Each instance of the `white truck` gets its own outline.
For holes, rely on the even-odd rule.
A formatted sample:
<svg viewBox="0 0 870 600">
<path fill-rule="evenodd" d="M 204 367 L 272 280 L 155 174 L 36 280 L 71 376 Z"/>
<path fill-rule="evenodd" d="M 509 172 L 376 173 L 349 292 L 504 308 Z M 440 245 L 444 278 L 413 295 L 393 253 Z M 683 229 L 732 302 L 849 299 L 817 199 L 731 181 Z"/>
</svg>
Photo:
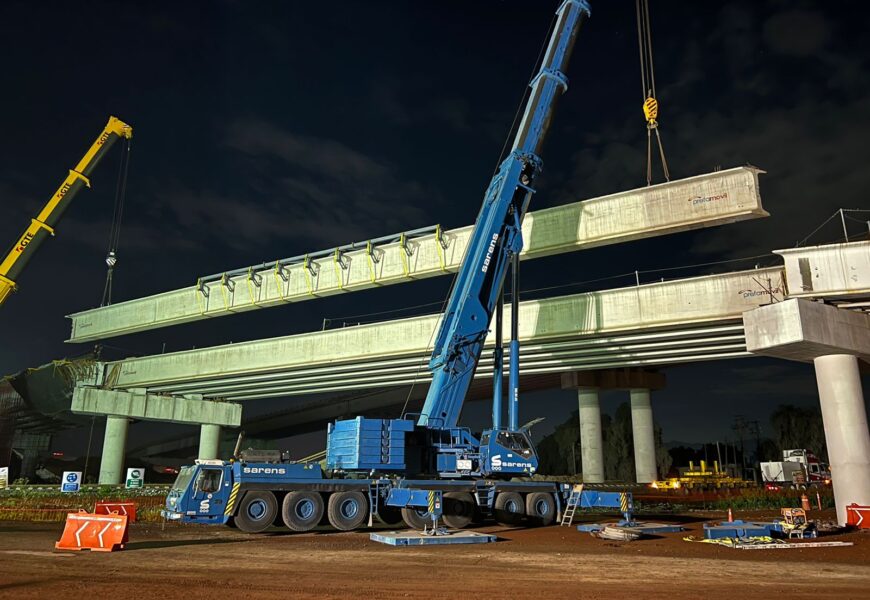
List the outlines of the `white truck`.
<svg viewBox="0 0 870 600">
<path fill-rule="evenodd" d="M 826 464 L 822 463 L 813 453 L 805 449 L 792 449 L 783 451 L 783 461 L 761 462 L 762 481 L 769 486 L 814 486 L 829 485 L 831 476 Z"/>
</svg>

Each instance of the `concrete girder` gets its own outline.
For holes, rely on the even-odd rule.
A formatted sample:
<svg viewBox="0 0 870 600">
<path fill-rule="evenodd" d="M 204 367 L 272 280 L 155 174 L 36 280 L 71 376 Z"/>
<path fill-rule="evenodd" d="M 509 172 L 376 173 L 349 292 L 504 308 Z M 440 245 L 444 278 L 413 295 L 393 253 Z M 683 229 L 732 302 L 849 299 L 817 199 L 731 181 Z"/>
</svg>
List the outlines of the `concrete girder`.
<svg viewBox="0 0 870 600">
<path fill-rule="evenodd" d="M 423 235 L 407 242 L 399 241 L 379 245 L 370 253 L 365 244 L 311 261 L 255 267 L 248 272 L 229 277 L 224 281 L 215 281 L 72 314 L 71 342 L 85 342 L 213 317 L 409 281 L 457 271 L 473 228 L 467 226 L 442 233 Z M 769 216 L 762 207 L 758 186 L 758 168 L 740 167 L 528 213 L 523 224 L 524 250 L 521 258 L 530 259 L 587 248 Z"/>
<path fill-rule="evenodd" d="M 71 409 L 72 413 L 105 415 L 124 418 L 171 422 L 185 424 L 207 424 L 237 427 L 241 421 L 241 405 L 234 403 L 199 399 L 192 397 L 150 394 L 141 389 L 125 391 L 117 390 L 108 390 L 78 386 L 74 389 Z"/>
<path fill-rule="evenodd" d="M 550 372 L 570 370 L 566 366 L 597 369 L 622 366 L 666 364 L 696 357 L 701 360 L 746 355 L 739 319 L 742 313 L 772 300 L 758 281 L 781 277 L 781 269 L 771 268 L 642 285 L 633 287 L 521 302 L 520 334 L 524 372 Z M 440 315 L 428 315 L 412 318 L 131 359 L 106 364 L 102 382 L 113 389 L 146 388 L 150 391 L 195 392 L 202 387 L 206 396 L 245 399 L 361 388 L 363 382 L 348 382 L 352 374 L 371 367 L 384 369 L 371 385 L 395 384 L 424 380 L 429 371 L 417 368 L 428 354 L 428 343 Z M 271 378 L 285 379 L 286 387 L 266 393 L 232 395 L 237 389 L 221 390 L 225 382 L 260 385 Z M 487 351 L 478 373 L 485 374 L 491 369 L 491 355 Z M 337 377 L 338 370 L 348 368 L 347 377 Z M 299 387 L 286 380 L 300 376 Z M 685 344 L 679 340 L 696 339 L 697 344 Z M 490 334 L 488 344 L 495 344 Z"/>
<path fill-rule="evenodd" d="M 854 300 L 870 298 L 870 241 L 855 242 L 778 250 L 774 252 L 784 258 L 788 297 L 793 298 L 820 298 L 846 300 Z"/>
</svg>

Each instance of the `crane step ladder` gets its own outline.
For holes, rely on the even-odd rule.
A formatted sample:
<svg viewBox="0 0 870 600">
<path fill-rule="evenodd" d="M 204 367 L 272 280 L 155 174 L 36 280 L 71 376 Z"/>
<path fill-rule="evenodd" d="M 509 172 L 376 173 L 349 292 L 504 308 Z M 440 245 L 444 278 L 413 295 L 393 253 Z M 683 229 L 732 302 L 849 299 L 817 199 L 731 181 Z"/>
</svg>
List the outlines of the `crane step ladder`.
<svg viewBox="0 0 870 600">
<path fill-rule="evenodd" d="M 560 526 L 572 526 L 575 513 L 580 504 L 583 488 L 583 484 L 574 484 L 566 503 L 566 507 L 560 522 Z"/>
</svg>

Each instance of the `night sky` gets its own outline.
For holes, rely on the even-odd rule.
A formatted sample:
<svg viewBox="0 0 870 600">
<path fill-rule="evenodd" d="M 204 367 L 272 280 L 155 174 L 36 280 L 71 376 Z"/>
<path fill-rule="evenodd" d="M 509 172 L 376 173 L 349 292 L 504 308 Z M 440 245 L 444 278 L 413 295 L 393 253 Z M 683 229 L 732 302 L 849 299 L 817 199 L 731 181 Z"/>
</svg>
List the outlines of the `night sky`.
<svg viewBox="0 0 870 600">
<path fill-rule="evenodd" d="M 116 302 L 193 284 L 199 276 L 438 223 L 449 228 L 473 221 L 558 3 L 511 0 L 444 1 L 434 2 L 151 2 L 3 3 L 0 42 L 4 63 L 0 149 L 0 247 L 12 243 L 113 114 L 134 126 L 128 196 L 114 289 Z M 750 163 L 766 170 L 760 185 L 768 219 L 536 260 L 522 271 L 525 291 L 632 273 L 597 284 L 597 288 L 630 285 L 635 272 L 751 257 L 794 245 L 840 207 L 870 208 L 866 149 L 870 135 L 870 52 L 865 3 L 780 1 L 653 2 L 651 8 L 661 131 L 674 179 Z M 576 46 L 564 95 L 543 152 L 544 170 L 531 210 L 644 186 L 646 132 L 643 117 L 634 1 L 597 2 Z M 91 349 L 63 344 L 69 333 L 67 314 L 100 304 L 119 153 L 115 148 L 92 176 L 93 189 L 81 192 L 58 228 L 19 280 L 21 291 L 0 308 L 0 375 Z M 669 388 L 653 397 L 665 440 L 696 441 L 726 439 L 735 413 L 765 422 L 779 403 L 817 404 L 812 367 L 761 358 L 668 368 Z M 437 279 L 282 307 L 109 340 L 116 352 L 147 354 L 320 329 L 323 320 L 441 301 L 449 278 Z M 527 396 L 521 417 L 548 416 L 544 433 L 577 407 L 572 392 L 554 391 Z M 642 282 L 778 263 L 768 257 L 710 267 L 645 273 Z M 837 241 L 843 233 L 832 222 L 809 242 Z M 131 443 L 153 434 L 137 424 L 131 432 Z M 489 411 L 482 404 L 467 411 L 472 420 Z M 853 235 L 866 233 L 868 225 L 849 221 Z M 620 398 L 608 394 L 604 408 L 612 412 Z M 591 289 L 579 284 L 547 294 Z"/>
</svg>

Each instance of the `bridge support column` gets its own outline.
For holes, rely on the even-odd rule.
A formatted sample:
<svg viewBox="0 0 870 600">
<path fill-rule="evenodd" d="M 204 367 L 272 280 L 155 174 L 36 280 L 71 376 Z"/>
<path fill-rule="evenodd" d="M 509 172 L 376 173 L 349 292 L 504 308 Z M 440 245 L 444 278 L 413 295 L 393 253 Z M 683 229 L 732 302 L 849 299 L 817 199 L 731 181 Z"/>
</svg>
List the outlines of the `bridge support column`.
<svg viewBox="0 0 870 600">
<path fill-rule="evenodd" d="M 200 427 L 200 436 L 198 456 L 199 460 L 215 459 L 219 458 L 219 445 L 221 430 L 220 425 L 208 424 L 202 424 Z"/>
<path fill-rule="evenodd" d="M 846 506 L 851 503 L 870 504 L 870 435 L 857 360 L 870 361 L 870 315 L 804 299 L 789 299 L 745 312 L 743 316 L 748 350 L 755 353 L 814 364 L 831 471 L 833 489 L 838 522 L 842 525 L 846 522 Z"/>
<path fill-rule="evenodd" d="M 656 455 L 653 425 L 653 416 L 649 389 L 630 389 L 632 423 L 636 476 L 637 483 L 649 483 L 657 479 Z"/>
<path fill-rule="evenodd" d="M 98 484 L 116 485 L 122 482 L 126 442 L 130 419 L 119 416 L 109 415 L 107 417 Z"/>
<path fill-rule="evenodd" d="M 578 389 L 578 404 L 581 450 L 582 476 L 584 483 L 604 483 L 604 471 L 603 444 L 599 396 L 597 388 L 590 389 Z"/>
<path fill-rule="evenodd" d="M 51 434 L 41 433 L 33 433 L 18 431 L 13 436 L 12 443 L 12 447 L 21 457 L 21 468 L 18 476 L 24 478 L 34 481 L 36 476 L 36 471 L 39 465 L 49 457 L 51 442 L 52 438 Z"/>
<path fill-rule="evenodd" d="M 846 505 L 853 503 L 870 506 L 870 436 L 858 363 L 858 359 L 854 355 L 837 354 L 817 357 L 814 362 L 827 447 L 832 475 L 832 486 L 836 501 L 837 519 L 840 524 L 846 523 Z"/>
</svg>

